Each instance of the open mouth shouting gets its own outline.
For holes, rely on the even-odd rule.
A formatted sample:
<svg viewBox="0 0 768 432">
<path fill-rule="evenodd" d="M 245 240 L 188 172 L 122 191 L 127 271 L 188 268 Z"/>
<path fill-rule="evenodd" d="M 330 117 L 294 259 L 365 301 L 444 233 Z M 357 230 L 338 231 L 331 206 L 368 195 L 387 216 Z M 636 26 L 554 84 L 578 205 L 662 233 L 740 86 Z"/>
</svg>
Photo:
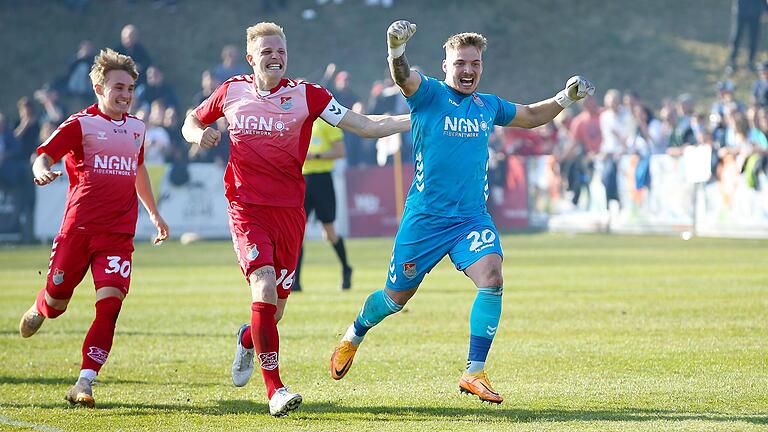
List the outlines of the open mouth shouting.
<svg viewBox="0 0 768 432">
<path fill-rule="evenodd" d="M 463 90 L 472 90 L 474 86 L 475 82 L 475 77 L 473 76 L 464 76 L 459 79 L 459 87 Z"/>
</svg>

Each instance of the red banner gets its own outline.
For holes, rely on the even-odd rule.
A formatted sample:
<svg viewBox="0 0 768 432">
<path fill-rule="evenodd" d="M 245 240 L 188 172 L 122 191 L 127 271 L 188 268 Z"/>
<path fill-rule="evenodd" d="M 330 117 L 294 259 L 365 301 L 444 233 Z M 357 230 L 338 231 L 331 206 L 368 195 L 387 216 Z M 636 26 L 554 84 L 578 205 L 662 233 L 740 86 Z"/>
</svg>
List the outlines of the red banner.
<svg viewBox="0 0 768 432">
<path fill-rule="evenodd" d="M 394 236 L 397 230 L 399 223 L 396 216 L 395 188 L 393 166 L 383 167 L 360 167 L 348 168 L 346 172 L 347 190 L 347 200 L 350 228 L 350 236 L 357 237 Z M 403 164 L 403 190 L 406 195 L 413 178 L 413 167 L 409 164 Z"/>
<path fill-rule="evenodd" d="M 358 167 L 348 168 L 346 172 L 347 190 L 347 203 L 349 215 L 350 237 L 395 236 L 399 223 L 396 216 L 394 173 L 392 165 L 383 167 Z M 523 157 L 510 156 L 507 161 L 507 173 L 505 186 L 502 191 L 489 199 L 488 206 L 499 231 L 528 228 L 527 183 L 525 169 L 525 162 Z M 409 164 L 403 164 L 403 189 L 406 195 L 413 179 L 413 167 Z"/>
</svg>

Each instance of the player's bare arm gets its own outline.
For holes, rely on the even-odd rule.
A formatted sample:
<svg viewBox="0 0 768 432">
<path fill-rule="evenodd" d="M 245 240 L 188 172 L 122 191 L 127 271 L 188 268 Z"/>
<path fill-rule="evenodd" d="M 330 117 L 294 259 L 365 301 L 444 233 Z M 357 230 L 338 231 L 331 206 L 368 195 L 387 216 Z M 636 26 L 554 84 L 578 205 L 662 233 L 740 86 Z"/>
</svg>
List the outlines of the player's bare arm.
<svg viewBox="0 0 768 432">
<path fill-rule="evenodd" d="M 53 171 L 50 169 L 53 164 L 53 160 L 47 153 L 42 153 L 34 160 L 32 168 L 34 177 L 34 183 L 40 186 L 46 185 L 52 182 L 57 178 L 62 175 L 62 171 Z"/>
<path fill-rule="evenodd" d="M 337 140 L 332 143 L 332 149 L 328 151 L 315 153 L 311 152 L 307 154 L 307 160 L 312 159 L 333 160 L 343 158 L 346 154 L 343 140 Z"/>
<path fill-rule="evenodd" d="M 158 244 L 168 238 L 169 232 L 169 227 L 160 214 L 157 208 L 151 186 L 149 174 L 144 164 L 138 166 L 136 180 L 136 191 L 138 197 L 147 211 L 151 221 L 157 230 L 157 235 L 152 242 Z"/>
<path fill-rule="evenodd" d="M 345 130 L 365 138 L 379 138 L 407 131 L 411 129 L 410 115 L 400 115 L 396 116 L 380 115 L 364 115 L 348 110 L 337 126 L 338 127 Z"/>
<path fill-rule="evenodd" d="M 421 76 L 417 73 L 411 73 L 410 66 L 404 53 L 406 44 L 416 31 L 416 25 L 404 20 L 399 20 L 392 23 L 387 30 L 388 56 L 388 60 L 391 74 L 393 80 L 398 86 L 406 97 L 413 95 L 417 90 L 421 82 Z"/>
<path fill-rule="evenodd" d="M 533 128 L 547 123 L 551 121 L 565 108 L 589 95 L 594 95 L 595 87 L 588 79 L 578 76 L 573 76 L 567 82 L 565 88 L 552 98 L 529 105 L 517 105 L 517 112 L 515 118 L 506 126 L 513 127 Z"/>
<path fill-rule="evenodd" d="M 197 144 L 202 148 L 212 148 L 219 144 L 221 137 L 221 132 L 201 122 L 197 117 L 193 111 L 186 116 L 182 129 L 182 134 L 187 141 L 193 144 Z"/>
</svg>

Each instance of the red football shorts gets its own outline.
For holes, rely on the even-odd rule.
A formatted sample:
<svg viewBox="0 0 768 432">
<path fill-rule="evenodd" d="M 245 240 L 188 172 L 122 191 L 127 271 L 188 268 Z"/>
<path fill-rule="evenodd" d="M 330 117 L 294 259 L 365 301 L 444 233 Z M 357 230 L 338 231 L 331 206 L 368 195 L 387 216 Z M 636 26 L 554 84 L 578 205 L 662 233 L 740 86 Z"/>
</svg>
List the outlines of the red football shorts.
<svg viewBox="0 0 768 432">
<path fill-rule="evenodd" d="M 57 234 L 53 242 L 46 285 L 46 291 L 51 297 L 62 300 L 71 298 L 75 288 L 83 279 L 90 266 L 95 288 L 112 287 L 120 289 L 124 295 L 128 293 L 132 268 L 132 254 L 134 250 L 133 235 L 129 234 L 86 234 L 69 232 Z"/>
<path fill-rule="evenodd" d="M 302 245 L 306 220 L 306 215 L 303 207 L 273 207 L 242 203 L 231 201 L 228 208 L 229 222 L 235 251 L 242 271 L 247 280 L 249 275 L 255 270 L 264 266 L 271 266 L 275 269 L 278 298 L 286 299 L 289 295 Z"/>
</svg>

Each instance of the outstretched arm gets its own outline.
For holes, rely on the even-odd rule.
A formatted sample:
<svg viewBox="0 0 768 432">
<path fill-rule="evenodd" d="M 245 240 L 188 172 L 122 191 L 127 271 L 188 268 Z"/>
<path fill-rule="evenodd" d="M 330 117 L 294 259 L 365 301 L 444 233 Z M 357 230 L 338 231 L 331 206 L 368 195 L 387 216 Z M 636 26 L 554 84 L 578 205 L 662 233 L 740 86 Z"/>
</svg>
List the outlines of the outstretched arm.
<svg viewBox="0 0 768 432">
<path fill-rule="evenodd" d="M 340 128 L 365 138 L 379 138 L 390 135 L 407 131 L 411 129 L 410 115 L 400 115 L 396 116 L 380 115 L 364 115 L 348 110 L 337 126 Z"/>
<path fill-rule="evenodd" d="M 421 76 L 417 73 L 412 73 L 407 59 L 404 53 L 405 49 L 406 43 L 416 31 L 416 25 L 404 20 L 399 20 L 392 23 L 387 30 L 388 54 L 388 60 L 391 76 L 406 97 L 413 95 L 418 89 L 421 82 Z"/>
<path fill-rule="evenodd" d="M 528 105 L 517 105 L 517 112 L 513 120 L 505 126 L 514 127 L 533 128 L 549 122 L 555 118 L 563 109 L 571 105 L 572 103 L 582 99 L 588 95 L 594 94 L 595 87 L 588 79 L 578 76 L 573 76 L 567 82 L 565 88 L 552 98 Z"/>
</svg>

